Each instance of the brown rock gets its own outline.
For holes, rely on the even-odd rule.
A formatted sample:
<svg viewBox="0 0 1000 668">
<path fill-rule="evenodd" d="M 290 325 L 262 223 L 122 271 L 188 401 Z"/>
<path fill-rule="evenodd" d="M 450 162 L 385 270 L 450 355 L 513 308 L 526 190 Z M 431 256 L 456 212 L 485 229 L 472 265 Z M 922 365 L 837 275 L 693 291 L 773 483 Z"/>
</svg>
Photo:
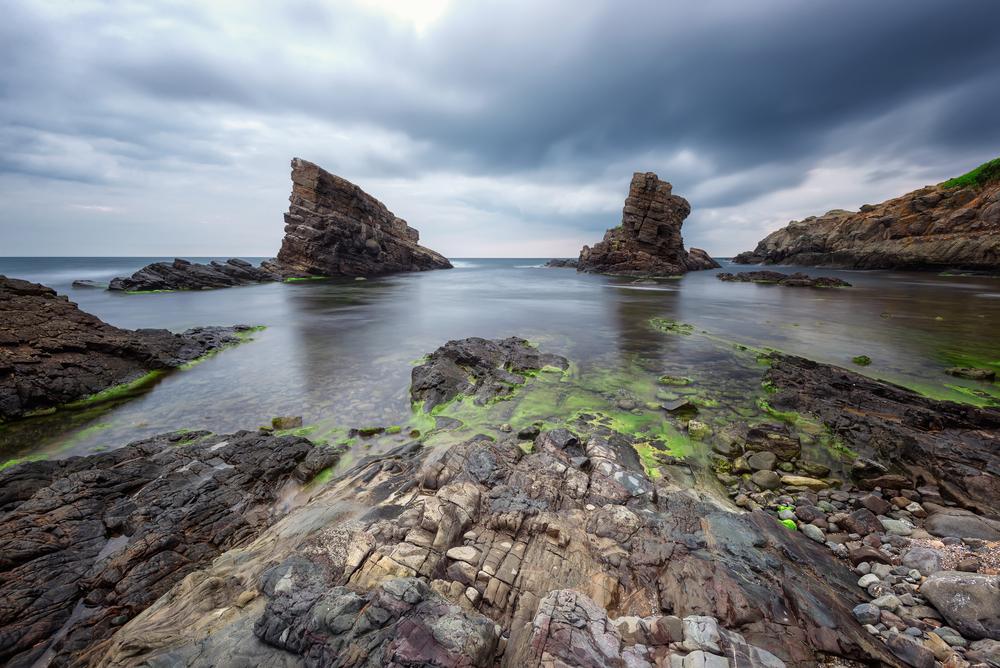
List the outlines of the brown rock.
<svg viewBox="0 0 1000 668">
<path fill-rule="evenodd" d="M 592 247 L 583 246 L 577 265 L 578 271 L 624 275 L 659 276 L 679 275 L 688 271 L 720 267 L 704 250 L 691 249 L 690 253 L 685 251 L 681 232 L 683 221 L 690 213 L 690 204 L 683 198 L 672 194 L 672 184 L 660 180 L 653 172 L 633 174 L 628 197 L 624 205 L 621 225 L 607 231 L 603 240 Z"/>
</svg>

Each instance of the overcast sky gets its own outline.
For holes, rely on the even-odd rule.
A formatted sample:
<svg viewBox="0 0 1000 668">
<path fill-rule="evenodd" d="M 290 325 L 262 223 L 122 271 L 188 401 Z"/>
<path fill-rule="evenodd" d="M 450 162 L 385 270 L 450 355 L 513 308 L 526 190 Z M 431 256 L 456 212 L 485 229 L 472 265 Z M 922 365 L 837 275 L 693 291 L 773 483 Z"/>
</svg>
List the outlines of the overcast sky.
<svg viewBox="0 0 1000 668">
<path fill-rule="evenodd" d="M 721 257 L 752 248 L 763 235 L 795 218 L 882 200 L 965 171 L 1000 154 L 1000 2 L 989 0 L 829 0 L 741 0 L 684 2 L 401 0 L 125 2 L 0 0 L 0 255 L 274 255 L 280 244 L 292 156 L 304 157 L 360 185 L 420 231 L 423 243 L 450 256 L 572 256 L 617 223 L 632 172 L 655 171 L 693 204 L 683 231 L 686 242 Z"/>
</svg>

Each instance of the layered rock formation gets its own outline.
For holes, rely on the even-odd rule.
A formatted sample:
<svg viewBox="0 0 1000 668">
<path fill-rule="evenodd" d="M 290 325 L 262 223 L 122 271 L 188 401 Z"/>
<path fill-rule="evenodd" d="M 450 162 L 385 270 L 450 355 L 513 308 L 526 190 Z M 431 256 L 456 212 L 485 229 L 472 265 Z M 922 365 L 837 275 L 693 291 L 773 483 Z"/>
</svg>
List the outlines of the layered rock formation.
<svg viewBox="0 0 1000 668">
<path fill-rule="evenodd" d="M 131 292 L 213 289 L 307 277 L 364 277 L 393 273 L 453 268 L 445 257 L 418 244 L 420 233 L 359 187 L 307 161 L 296 158 L 292 160 L 292 189 L 289 209 L 285 216 L 285 235 L 276 260 L 269 260 L 256 267 L 238 258 L 202 264 L 181 259 L 150 264 L 129 276 L 111 280 L 110 289 Z"/>
<path fill-rule="evenodd" d="M 592 247 L 584 246 L 580 254 L 577 266 L 579 271 L 638 276 L 672 276 L 695 270 L 715 268 L 720 266 L 701 249 L 685 250 L 681 233 L 682 222 L 690 213 L 690 204 L 683 198 L 672 194 L 672 185 L 659 179 L 655 173 L 634 173 L 623 211 L 621 225 L 607 231 L 603 240 Z"/>
<path fill-rule="evenodd" d="M 308 274 L 331 276 L 367 276 L 391 273 L 452 268 L 450 262 L 440 254 L 419 245 L 419 233 L 391 212 L 379 201 L 351 182 L 330 173 L 310 162 L 296 158 L 291 163 L 293 184 L 289 209 L 285 216 L 285 236 L 276 260 L 283 268 Z"/>
<path fill-rule="evenodd" d="M 187 432 L 154 437 L 107 453 L 59 461 L 28 462 L 0 472 L 0 661 L 9 666 L 30 666 L 47 652 L 54 665 L 79 665 L 83 658 L 187 575 L 207 565 L 223 551 L 248 543 L 285 511 L 280 501 L 339 458 L 339 450 L 314 446 L 304 438 L 243 432 L 218 437 L 205 432 Z"/>
<path fill-rule="evenodd" d="M 728 273 L 724 272 L 716 275 L 719 280 L 727 282 L 747 282 L 797 287 L 850 287 L 851 283 L 835 277 L 812 277 L 800 272 L 788 274 L 772 271 L 753 271 L 749 272 Z"/>
<path fill-rule="evenodd" d="M 0 325 L 0 419 L 11 419 L 84 398 L 113 386 L 132 381 L 150 372 L 176 367 L 220 348 L 240 342 L 239 333 L 248 330 L 249 326 L 195 328 L 178 335 L 165 330 L 127 330 L 114 327 L 85 312 L 50 288 L 34 283 L 0 276 L 0 311 L 4 312 Z"/>
<path fill-rule="evenodd" d="M 931 269 L 958 268 L 992 270 L 1000 267 L 1000 179 L 982 184 L 951 186 L 947 184 L 926 187 L 876 205 L 864 205 L 858 213 L 835 209 L 821 216 L 792 222 L 764 238 L 753 251 L 742 253 L 734 259 L 739 263 L 789 264 L 867 269 Z"/>
<path fill-rule="evenodd" d="M 113 279 L 109 286 L 109 290 L 133 292 L 212 289 L 279 281 L 288 276 L 280 268 L 266 262 L 257 267 L 242 259 L 232 258 L 224 262 L 213 261 L 209 264 L 194 263 L 177 257 L 172 263 L 164 262 L 152 263 L 134 273 L 130 277 Z"/>
</svg>

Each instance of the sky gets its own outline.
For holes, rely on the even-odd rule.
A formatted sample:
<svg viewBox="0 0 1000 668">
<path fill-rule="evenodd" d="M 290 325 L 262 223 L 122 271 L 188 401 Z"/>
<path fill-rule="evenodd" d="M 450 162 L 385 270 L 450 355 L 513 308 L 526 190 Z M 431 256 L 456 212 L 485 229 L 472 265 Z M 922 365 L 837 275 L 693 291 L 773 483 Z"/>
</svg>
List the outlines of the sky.
<svg viewBox="0 0 1000 668">
<path fill-rule="evenodd" d="M 794 219 L 878 201 L 960 174 L 1000 154 L 1000 3 L 989 0 L 771 0 L 627 1 L 319 0 L 109 1 L 0 0 L 0 255 L 274 256 L 281 243 L 292 156 L 308 159 L 362 187 L 420 231 L 422 243 L 451 257 L 570 257 L 618 223 L 632 172 L 654 170 L 693 205 L 682 231 L 687 244 L 724 257 L 752 248 L 761 237 Z"/>
</svg>

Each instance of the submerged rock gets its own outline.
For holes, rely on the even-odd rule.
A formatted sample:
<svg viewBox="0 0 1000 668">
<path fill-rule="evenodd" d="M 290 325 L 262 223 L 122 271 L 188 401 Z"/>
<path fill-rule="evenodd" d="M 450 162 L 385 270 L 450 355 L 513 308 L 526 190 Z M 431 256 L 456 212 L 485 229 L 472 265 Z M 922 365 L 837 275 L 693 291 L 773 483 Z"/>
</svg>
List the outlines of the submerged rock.
<svg viewBox="0 0 1000 668">
<path fill-rule="evenodd" d="M 549 268 L 577 268 L 578 264 L 578 258 L 570 258 L 564 259 L 560 258 L 558 259 L 550 259 L 542 266 Z"/>
<path fill-rule="evenodd" d="M 628 196 L 624 206 L 621 225 L 607 231 L 603 240 L 592 247 L 584 246 L 580 254 L 577 266 L 579 271 L 638 276 L 672 276 L 695 270 L 720 267 L 705 251 L 698 249 L 685 250 L 681 233 L 682 222 L 690 213 L 690 204 L 683 198 L 672 194 L 672 185 L 659 179 L 654 172 L 637 173 L 633 175 Z"/>
<path fill-rule="evenodd" d="M 179 366 L 220 348 L 239 343 L 238 332 L 250 330 L 249 326 L 195 328 L 178 335 L 165 330 L 128 330 L 114 327 L 85 312 L 50 288 L 26 281 L 0 276 L 0 310 L 4 314 L 0 324 L 0 419 L 16 418 L 85 398 L 117 385 L 134 381 L 149 373 Z"/>
<path fill-rule="evenodd" d="M 0 661 L 12 666 L 29 666 L 48 649 L 59 666 L 79 662 L 80 657 L 144 610 L 188 574 L 204 566 L 221 553 L 250 541 L 283 514 L 279 502 L 291 483 L 305 483 L 338 459 L 339 450 L 315 447 L 306 439 L 245 432 L 216 437 L 206 432 L 184 432 L 153 437 L 110 452 L 64 460 L 26 462 L 0 473 Z"/>
<path fill-rule="evenodd" d="M 312 275 L 357 277 L 403 272 L 453 268 L 445 257 L 419 244 L 419 233 L 387 209 L 385 205 L 354 184 L 307 161 L 295 157 L 292 161 L 292 190 L 289 209 L 285 216 L 285 235 L 276 261 L 283 269 Z"/>
<path fill-rule="evenodd" d="M 786 274 L 773 271 L 753 271 L 749 272 L 729 273 L 724 272 L 717 274 L 717 279 L 728 282 L 747 282 L 772 284 L 795 287 L 851 287 L 850 283 L 835 277 L 811 277 L 803 273 Z"/>
<path fill-rule="evenodd" d="M 928 186 L 876 205 L 865 205 L 857 212 L 834 210 L 820 216 L 792 222 L 764 238 L 753 251 L 739 254 L 734 261 L 738 263 L 788 264 L 870 269 L 881 268 L 913 269 L 946 268 L 994 269 L 1000 266 L 1000 179 L 989 183 L 951 187 L 947 184 Z"/>
<path fill-rule="evenodd" d="M 411 374 L 410 400 L 422 403 L 424 410 L 428 411 L 459 396 L 471 396 L 477 404 L 484 404 L 510 395 L 516 387 L 525 383 L 527 374 L 551 367 L 561 370 L 568 368 L 569 362 L 564 358 L 553 354 L 541 353 L 526 340 L 515 337 L 499 340 L 490 340 L 473 337 L 465 339 L 450 341 L 427 357 L 426 361 L 414 368 Z"/>
</svg>

